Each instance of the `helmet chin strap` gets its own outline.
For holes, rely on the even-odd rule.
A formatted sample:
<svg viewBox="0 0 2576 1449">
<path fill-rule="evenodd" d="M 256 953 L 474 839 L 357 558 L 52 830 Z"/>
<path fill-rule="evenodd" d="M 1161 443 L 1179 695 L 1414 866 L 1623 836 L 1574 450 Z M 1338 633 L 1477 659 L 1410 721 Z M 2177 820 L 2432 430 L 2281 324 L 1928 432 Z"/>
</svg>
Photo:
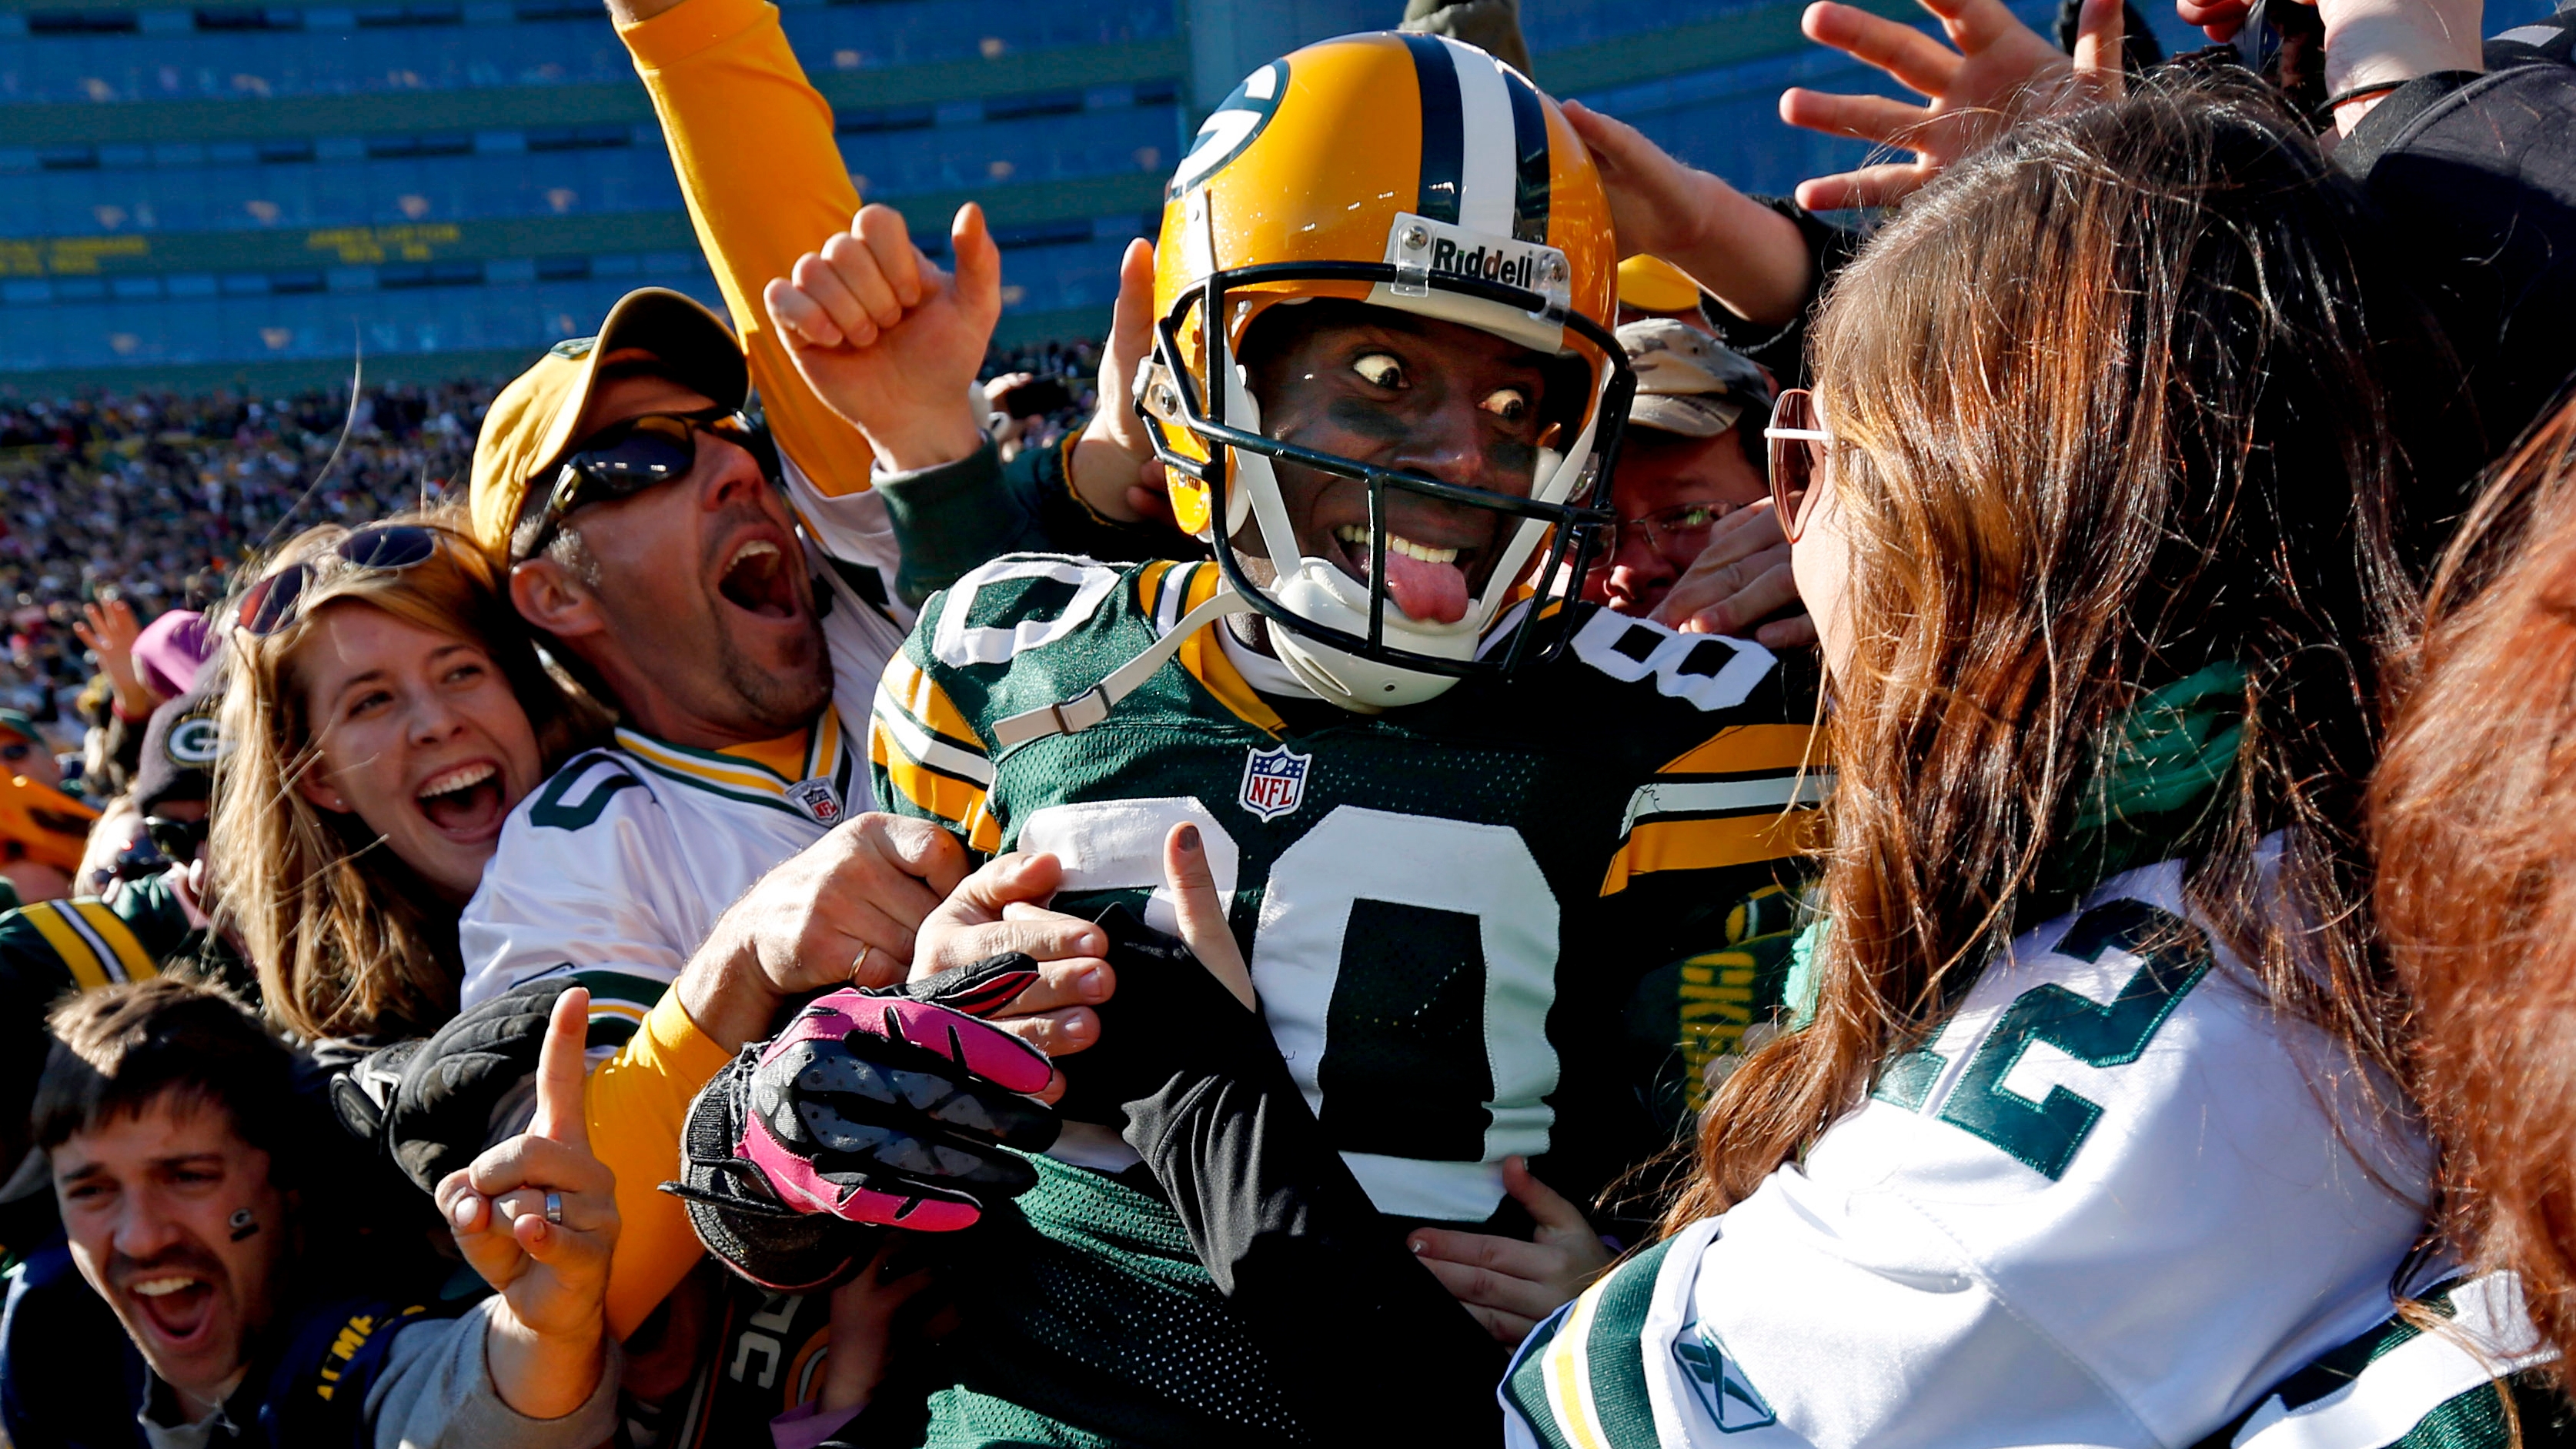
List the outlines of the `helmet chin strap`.
<svg viewBox="0 0 2576 1449">
<path fill-rule="evenodd" d="M 1057 734 L 1074 734 L 1102 721 L 1116 703 L 1139 688 L 1197 632 L 1226 615 L 1257 612 L 1253 604 L 1231 589 L 1223 589 L 1181 617 L 1173 628 L 1090 690 L 1071 699 L 1004 718 L 994 725 L 995 742 L 1005 748 Z"/>
</svg>

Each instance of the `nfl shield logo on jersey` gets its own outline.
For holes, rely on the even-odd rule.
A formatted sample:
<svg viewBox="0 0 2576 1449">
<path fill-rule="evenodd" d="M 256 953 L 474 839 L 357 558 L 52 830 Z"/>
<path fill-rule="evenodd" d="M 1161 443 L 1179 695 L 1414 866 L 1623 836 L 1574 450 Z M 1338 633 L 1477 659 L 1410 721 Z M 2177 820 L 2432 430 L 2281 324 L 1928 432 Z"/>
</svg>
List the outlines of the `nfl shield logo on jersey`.
<svg viewBox="0 0 2576 1449">
<path fill-rule="evenodd" d="M 1312 755 L 1294 753 L 1283 745 L 1267 750 L 1250 751 L 1241 785 L 1240 802 L 1244 808 L 1265 822 L 1296 810 L 1301 805 Z"/>
<path fill-rule="evenodd" d="M 1770 1426 L 1777 1421 L 1771 1407 L 1751 1383 L 1740 1364 L 1731 1358 L 1720 1339 L 1703 1324 L 1692 1324 L 1674 1340 L 1673 1351 L 1709 1416 L 1722 1433 L 1732 1433 Z"/>
<path fill-rule="evenodd" d="M 817 777 L 798 782 L 786 789 L 787 798 L 812 819 L 827 826 L 838 822 L 843 812 L 839 797 L 829 779 Z"/>
</svg>

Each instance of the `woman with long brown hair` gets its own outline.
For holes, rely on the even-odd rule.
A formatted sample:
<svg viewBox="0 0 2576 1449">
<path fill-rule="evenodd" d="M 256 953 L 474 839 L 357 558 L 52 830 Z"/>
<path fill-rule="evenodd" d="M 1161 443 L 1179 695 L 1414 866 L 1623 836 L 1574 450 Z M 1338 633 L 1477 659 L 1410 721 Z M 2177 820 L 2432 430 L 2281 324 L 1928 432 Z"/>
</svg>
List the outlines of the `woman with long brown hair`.
<svg viewBox="0 0 2576 1449">
<path fill-rule="evenodd" d="M 455 919 L 476 888 L 510 809 L 583 743 L 590 715 L 547 674 L 508 600 L 505 579 L 445 514 L 423 512 L 353 530 L 325 525 L 294 538 L 235 601 L 209 853 L 221 922 L 237 932 L 259 972 L 266 1012 L 305 1038 L 423 1036 L 455 1013 L 461 973 Z"/>
<path fill-rule="evenodd" d="M 1658 1245 L 1616 1269 L 1527 1342 L 1503 1393 L 1530 1432 L 1577 1442 L 1700 1444 L 1759 1429 L 1817 1444 L 2192 1444 L 2254 1410 L 2290 1373 L 2386 1323 L 2427 1207 L 2427 1157 L 2399 1092 L 2405 1012 L 2371 934 L 2359 830 L 2383 673 L 2413 627 L 2402 502 L 2434 468 L 2410 419 L 2439 353 L 2379 264 L 2352 192 L 2302 131 L 2249 84 L 2201 79 L 2026 124 L 1910 201 L 1839 279 L 1814 330 L 1816 393 L 1781 399 L 1772 481 L 1831 675 L 1832 843 L 1800 1020 L 1725 1080 L 1702 1122 L 1696 1175 Z"/>
<path fill-rule="evenodd" d="M 2421 1005 L 2416 1051 L 2427 1114 L 2444 1149 L 2445 1227 L 2482 1267 L 2514 1270 L 2539 1332 L 2563 1357 L 2549 1372 L 2563 1385 L 2565 1355 L 2576 1348 L 2576 869 L 2576 554 L 2576 399 L 2535 427 L 2507 460 L 2436 574 L 2419 682 L 2398 717 L 2374 792 L 2378 904 L 2392 960 Z"/>
</svg>

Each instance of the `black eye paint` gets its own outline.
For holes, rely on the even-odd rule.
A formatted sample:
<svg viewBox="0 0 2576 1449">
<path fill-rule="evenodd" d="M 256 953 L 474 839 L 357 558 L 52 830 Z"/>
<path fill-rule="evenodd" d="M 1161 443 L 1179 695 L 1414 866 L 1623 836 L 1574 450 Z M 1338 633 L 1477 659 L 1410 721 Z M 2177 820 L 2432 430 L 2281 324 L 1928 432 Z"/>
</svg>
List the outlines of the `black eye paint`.
<svg viewBox="0 0 2576 1449">
<path fill-rule="evenodd" d="M 1410 427 L 1406 419 L 1394 411 L 1364 399 L 1338 398 L 1327 404 L 1326 415 L 1334 425 L 1350 433 L 1377 443 L 1396 444 L 1404 441 L 1410 436 Z"/>
<path fill-rule="evenodd" d="M 234 1211 L 229 1218 L 230 1241 L 239 1243 L 257 1234 L 261 1229 L 252 1211 L 245 1207 Z"/>
</svg>

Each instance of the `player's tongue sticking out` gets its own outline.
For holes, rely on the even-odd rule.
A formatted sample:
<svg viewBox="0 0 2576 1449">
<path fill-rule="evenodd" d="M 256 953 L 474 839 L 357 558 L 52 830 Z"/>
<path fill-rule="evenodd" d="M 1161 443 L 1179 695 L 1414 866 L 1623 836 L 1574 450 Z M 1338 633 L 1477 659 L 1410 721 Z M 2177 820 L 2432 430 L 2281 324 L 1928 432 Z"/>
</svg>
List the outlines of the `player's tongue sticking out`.
<svg viewBox="0 0 2576 1449">
<path fill-rule="evenodd" d="M 1407 617 L 1422 623 L 1453 624 L 1465 617 L 1469 599 L 1466 575 L 1457 562 L 1459 550 L 1417 544 L 1401 535 L 1389 534 L 1386 552 L 1386 589 L 1391 600 Z M 1371 555 L 1367 528 L 1352 526 L 1337 531 L 1364 580 L 1368 574 Z"/>
</svg>

